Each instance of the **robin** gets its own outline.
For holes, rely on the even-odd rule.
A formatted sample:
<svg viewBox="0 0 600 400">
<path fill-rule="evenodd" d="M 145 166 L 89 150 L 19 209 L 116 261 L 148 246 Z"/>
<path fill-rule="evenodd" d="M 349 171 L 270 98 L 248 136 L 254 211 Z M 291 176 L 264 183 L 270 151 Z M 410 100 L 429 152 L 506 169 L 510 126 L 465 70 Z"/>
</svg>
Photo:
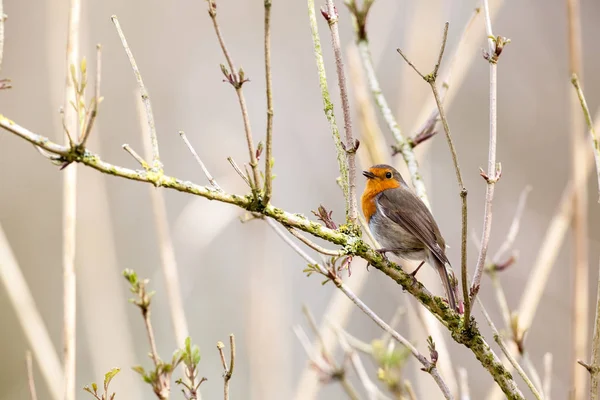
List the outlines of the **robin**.
<svg viewBox="0 0 600 400">
<path fill-rule="evenodd" d="M 381 164 L 372 166 L 368 171 L 363 171 L 363 175 L 367 178 L 366 186 L 361 199 L 363 212 L 372 234 L 384 248 L 377 250 L 383 254 L 390 252 L 403 259 L 412 260 L 422 260 L 421 265 L 412 273 L 413 277 L 425 261 L 436 269 L 444 286 L 450 307 L 456 311 L 456 298 L 448 271 L 452 271 L 451 266 L 445 252 L 445 242 L 431 213 L 427 207 L 413 192 L 408 186 L 398 171 L 389 165 Z"/>
</svg>

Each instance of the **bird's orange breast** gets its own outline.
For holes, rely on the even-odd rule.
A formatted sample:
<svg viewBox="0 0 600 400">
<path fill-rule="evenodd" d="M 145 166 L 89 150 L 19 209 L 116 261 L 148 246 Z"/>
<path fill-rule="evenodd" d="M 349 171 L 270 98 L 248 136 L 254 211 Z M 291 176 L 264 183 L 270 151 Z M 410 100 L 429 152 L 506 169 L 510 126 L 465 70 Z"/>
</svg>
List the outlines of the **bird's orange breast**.
<svg viewBox="0 0 600 400">
<path fill-rule="evenodd" d="M 375 200 L 376 196 L 380 193 L 385 190 L 398 188 L 401 184 L 397 181 L 392 179 L 385 180 L 375 179 L 368 179 L 361 200 L 361 204 L 364 216 L 367 222 L 368 223 L 377 210 Z"/>
</svg>

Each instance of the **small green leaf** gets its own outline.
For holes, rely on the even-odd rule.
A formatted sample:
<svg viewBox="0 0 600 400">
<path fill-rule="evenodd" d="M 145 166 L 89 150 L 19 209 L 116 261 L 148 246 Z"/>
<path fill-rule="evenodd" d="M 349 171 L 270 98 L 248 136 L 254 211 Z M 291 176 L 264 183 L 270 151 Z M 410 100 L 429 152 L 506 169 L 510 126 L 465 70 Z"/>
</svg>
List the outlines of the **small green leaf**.
<svg viewBox="0 0 600 400">
<path fill-rule="evenodd" d="M 97 385 L 94 381 L 94 383 L 92 383 L 92 388 L 95 394 L 97 391 Z"/>
<path fill-rule="evenodd" d="M 113 368 L 105 374 L 104 381 L 104 385 L 105 389 L 107 388 L 113 378 L 120 372 L 120 368 Z"/>
<path fill-rule="evenodd" d="M 143 376 L 145 375 L 145 371 L 143 367 L 141 365 L 137 365 L 132 367 L 132 370 L 138 373 Z"/>
</svg>

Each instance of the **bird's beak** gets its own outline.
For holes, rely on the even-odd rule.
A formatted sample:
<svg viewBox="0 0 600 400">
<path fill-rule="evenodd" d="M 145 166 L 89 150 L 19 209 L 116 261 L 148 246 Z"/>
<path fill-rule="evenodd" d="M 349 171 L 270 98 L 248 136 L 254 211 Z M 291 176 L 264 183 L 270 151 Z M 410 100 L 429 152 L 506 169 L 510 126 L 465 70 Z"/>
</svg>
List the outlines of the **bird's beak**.
<svg viewBox="0 0 600 400">
<path fill-rule="evenodd" d="M 369 171 L 363 171 L 362 174 L 369 179 L 373 179 L 376 178 L 376 175 Z"/>
</svg>

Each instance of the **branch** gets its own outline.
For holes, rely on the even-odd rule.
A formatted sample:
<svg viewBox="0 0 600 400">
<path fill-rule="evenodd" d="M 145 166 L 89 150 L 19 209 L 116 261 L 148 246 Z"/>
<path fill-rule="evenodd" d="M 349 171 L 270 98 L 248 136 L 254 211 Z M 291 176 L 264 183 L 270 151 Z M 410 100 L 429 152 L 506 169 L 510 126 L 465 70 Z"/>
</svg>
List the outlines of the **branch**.
<svg viewBox="0 0 600 400">
<path fill-rule="evenodd" d="M 572 73 L 571 82 L 575 88 L 579 99 L 590 134 L 592 142 L 592 146 L 594 154 L 596 166 L 598 183 L 599 188 L 598 189 L 600 197 L 600 144 L 597 136 L 589 109 L 580 84 L 579 79 L 576 73 Z"/>
<path fill-rule="evenodd" d="M 544 356 L 544 379 L 543 384 L 544 400 L 550 400 L 551 398 L 552 369 L 553 359 L 552 353 L 547 352 Z"/>
<path fill-rule="evenodd" d="M 223 53 L 229 66 L 229 70 L 222 64 L 221 69 L 226 79 L 232 86 L 235 89 L 242 115 L 249 154 L 250 164 L 253 174 L 252 188 L 255 199 L 258 199 L 260 188 L 260 172 L 258 168 L 258 163 L 257 154 L 254 146 L 252 132 L 245 98 L 242 88 L 244 83 L 248 81 L 242 68 L 236 71 L 233 61 L 224 41 L 217 18 L 217 12 L 215 0 L 208 0 L 209 9 L 208 12 L 213 24 L 215 32 Z"/>
<path fill-rule="evenodd" d="M 51 141 L 24 128 L 5 117 L 0 115 L 0 127 L 46 150 L 59 155 L 65 161 L 81 163 L 107 174 L 141 182 L 150 183 L 157 187 L 162 187 L 234 205 L 252 212 L 258 212 L 279 222 L 286 226 L 296 228 L 317 237 L 346 248 L 347 254 L 361 257 L 399 284 L 429 310 L 450 332 L 455 341 L 468 347 L 496 381 L 504 393 L 511 399 L 522 399 L 522 396 L 511 376 L 507 374 L 499 359 L 491 350 L 475 326 L 471 328 L 470 334 L 466 334 L 461 328 L 461 317 L 450 309 L 444 301 L 434 296 L 420 283 L 394 263 L 383 258 L 381 254 L 371 248 L 359 238 L 351 236 L 337 230 L 329 229 L 298 214 L 293 214 L 271 205 L 262 207 L 255 202 L 252 197 L 224 193 L 167 175 L 154 173 L 150 171 L 128 169 L 105 162 L 96 154 L 86 151 L 82 153 L 73 151 L 67 146 L 62 146 Z"/>
<path fill-rule="evenodd" d="M 525 382 L 537 400 L 542 400 L 542 397 L 525 372 L 518 363 L 517 361 L 511 354 L 506 347 L 499 332 L 492 321 L 483 304 L 479 298 L 476 298 L 479 304 L 483 314 L 487 321 L 494 334 L 494 338 L 496 342 L 501 349 L 504 354 L 509 360 L 511 364 L 517 371 L 521 377 Z"/>
<path fill-rule="evenodd" d="M 345 285 L 337 275 L 333 275 L 324 267 L 314 260 L 286 236 L 271 219 L 267 219 L 267 222 L 278 235 L 303 258 L 311 265 L 316 267 L 319 273 L 330 278 L 339 289 L 362 311 L 379 326 L 392 337 L 401 344 L 410 350 L 413 355 L 423 366 L 423 371 L 430 373 L 444 395 L 446 399 L 454 399 L 446 384 L 438 373 L 435 363 L 430 361 L 424 356 L 406 339 L 393 329 L 376 314 Z"/>
<path fill-rule="evenodd" d="M 186 135 L 182 130 L 179 133 L 186 146 L 192 154 L 200 166 L 204 174 L 213 188 L 218 191 L 222 191 L 222 190 L 208 170 L 191 144 L 188 139 Z"/>
<path fill-rule="evenodd" d="M 497 119 L 497 62 L 503 48 L 509 41 L 501 36 L 493 36 L 488 0 L 483 0 L 483 4 L 486 27 L 489 45 L 489 52 L 485 57 L 489 62 L 490 72 L 489 91 L 489 108 L 490 112 L 489 121 L 489 139 L 488 162 L 488 170 L 486 174 L 481 169 L 481 175 L 487 183 L 481 244 L 475 271 L 471 286 L 471 302 L 475 299 L 479 291 L 486 260 L 489 241 L 491 231 L 492 215 L 492 204 L 494 195 L 495 183 L 500 179 L 501 173 L 501 165 L 496 163 Z"/>
<path fill-rule="evenodd" d="M 307 0 L 309 19 L 314 48 L 314 52 L 319 79 L 319 84 L 323 101 L 325 115 L 329 123 L 337 153 L 338 168 L 340 172 L 342 189 L 346 202 L 346 215 L 350 217 L 351 213 L 350 206 L 354 200 L 350 199 L 349 188 L 349 168 L 347 162 L 345 145 L 343 145 L 337 125 L 334 112 L 334 107 L 329 92 L 320 39 L 314 6 L 314 0 Z"/>
<path fill-rule="evenodd" d="M 75 400 L 76 368 L 76 274 L 75 265 L 76 243 L 77 185 L 77 169 L 75 165 L 65 171 L 63 178 L 63 330 L 64 400 Z M 81 123 L 78 126 L 78 115 L 81 110 L 81 102 L 77 101 L 79 88 L 74 87 L 75 81 L 75 64 L 83 67 L 84 63 L 79 64 L 79 35 L 81 12 L 81 0 L 70 0 L 68 31 L 66 47 L 66 65 L 67 63 L 64 105 L 64 124 L 68 143 L 72 148 L 74 144 L 72 139 L 78 129 L 82 129 Z M 81 76 L 85 81 L 84 68 L 80 68 Z"/>
<path fill-rule="evenodd" d="M 348 171 L 348 197 L 349 202 L 348 207 L 347 223 L 356 227 L 357 223 L 358 209 L 356 197 L 356 177 L 355 156 L 359 143 L 353 138 L 351 116 L 347 88 L 338 27 L 338 14 L 333 0 L 327 0 L 326 10 L 322 9 L 321 11 L 328 23 L 330 28 L 332 43 L 335 59 L 336 67 L 344 120 L 344 129 L 346 138 L 345 149 Z"/>
<path fill-rule="evenodd" d="M 267 103 L 266 153 L 265 162 L 265 174 L 264 203 L 268 204 L 271 198 L 272 192 L 272 183 L 273 179 L 272 172 L 273 163 L 272 146 L 273 116 L 274 116 L 273 109 L 272 83 L 271 70 L 271 22 L 271 8 L 272 4 L 271 0 L 264 0 L 265 17 L 264 20 L 264 42 L 265 64 L 266 95 Z"/>
<path fill-rule="evenodd" d="M 163 166 L 160 160 L 159 150 L 156 129 L 149 95 L 134 57 L 115 14 L 110 18 L 114 24 L 130 63 L 139 87 L 141 99 L 145 108 L 152 149 L 153 158 L 152 163 L 152 167 L 155 173 L 162 173 Z"/>
<path fill-rule="evenodd" d="M 227 364 L 224 352 L 223 350 L 225 346 L 221 341 L 217 342 L 217 348 L 219 352 L 224 372 L 223 376 L 224 380 L 224 400 L 229 400 L 229 381 L 231 380 L 234 370 L 236 353 L 235 350 L 235 339 L 233 334 L 230 334 L 230 358 L 229 367 Z"/>
<path fill-rule="evenodd" d="M 343 251 L 326 249 L 312 242 L 308 239 L 299 233 L 299 232 L 292 228 L 288 228 L 288 231 L 294 236 L 301 241 L 306 245 L 321 254 L 335 257 L 339 257 L 343 255 Z"/>
<path fill-rule="evenodd" d="M 435 99 L 451 153 L 457 179 L 462 205 L 461 213 L 462 217 L 461 248 L 461 279 L 463 292 L 465 329 L 468 331 L 471 324 L 471 306 L 470 295 L 467 282 L 467 216 L 467 191 L 464 185 L 456 152 L 448 123 L 440 96 L 436 84 L 438 70 L 441 63 L 446 45 L 449 23 L 445 23 L 442 41 L 437 63 L 431 74 L 425 75 L 418 70 L 406 56 L 401 49 L 397 49 L 398 52 L 409 65 L 430 85 Z"/>
<path fill-rule="evenodd" d="M 600 366 L 600 277 L 599 275 L 597 289 L 597 299 L 595 321 L 593 333 L 591 357 L 591 364 L 587 368 L 590 374 L 590 400 L 599 400 Z"/>
</svg>

